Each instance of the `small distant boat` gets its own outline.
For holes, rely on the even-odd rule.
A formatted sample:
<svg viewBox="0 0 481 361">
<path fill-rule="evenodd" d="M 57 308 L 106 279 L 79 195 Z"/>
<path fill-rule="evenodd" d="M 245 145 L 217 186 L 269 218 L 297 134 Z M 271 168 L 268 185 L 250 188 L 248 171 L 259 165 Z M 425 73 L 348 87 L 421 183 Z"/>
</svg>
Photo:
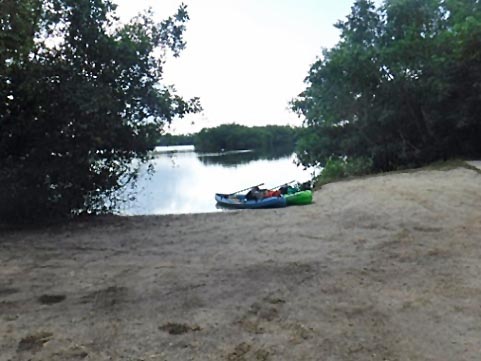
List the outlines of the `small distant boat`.
<svg viewBox="0 0 481 361">
<path fill-rule="evenodd" d="M 245 195 L 234 195 L 215 193 L 215 199 L 217 203 L 225 207 L 240 209 L 250 209 L 271 208 L 275 208 L 286 207 L 287 203 L 286 198 L 282 196 L 278 197 L 272 197 L 264 198 L 257 200 L 248 200 Z"/>
<path fill-rule="evenodd" d="M 290 194 L 286 194 L 282 196 L 286 199 L 287 206 L 288 205 L 304 205 L 312 203 L 313 196 L 311 190 L 303 190 L 305 191 L 301 191 Z"/>
</svg>

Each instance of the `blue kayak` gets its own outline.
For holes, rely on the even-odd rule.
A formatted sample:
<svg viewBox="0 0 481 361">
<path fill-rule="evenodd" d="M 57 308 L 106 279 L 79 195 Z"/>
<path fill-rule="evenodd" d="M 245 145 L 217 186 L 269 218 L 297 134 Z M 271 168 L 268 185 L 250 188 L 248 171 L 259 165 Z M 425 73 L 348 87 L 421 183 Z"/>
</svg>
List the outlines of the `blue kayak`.
<svg viewBox="0 0 481 361">
<path fill-rule="evenodd" d="M 247 200 L 245 195 L 235 195 L 221 194 L 217 193 L 215 196 L 216 201 L 221 205 L 227 207 L 241 209 L 250 209 L 269 208 L 273 208 L 286 207 L 286 200 L 283 196 L 277 197 L 271 197 L 265 198 L 258 200 Z"/>
</svg>

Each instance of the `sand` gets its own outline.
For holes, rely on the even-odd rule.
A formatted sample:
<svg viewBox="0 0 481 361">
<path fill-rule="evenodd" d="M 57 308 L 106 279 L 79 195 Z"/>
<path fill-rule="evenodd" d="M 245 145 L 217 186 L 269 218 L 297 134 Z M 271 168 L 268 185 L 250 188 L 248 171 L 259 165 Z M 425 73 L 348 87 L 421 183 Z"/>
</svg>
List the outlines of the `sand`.
<svg viewBox="0 0 481 361">
<path fill-rule="evenodd" d="M 313 205 L 272 210 L 252 210 L 207 214 L 137 217 L 108 217 L 79 221 L 65 225 L 23 230 L 3 230 L 0 234 L 0 360 L 132 360 L 290 360 L 437 360 L 480 360 L 481 351 L 481 174 L 473 169 L 458 168 L 448 171 L 422 171 L 392 174 L 329 184 L 316 191 Z"/>
</svg>

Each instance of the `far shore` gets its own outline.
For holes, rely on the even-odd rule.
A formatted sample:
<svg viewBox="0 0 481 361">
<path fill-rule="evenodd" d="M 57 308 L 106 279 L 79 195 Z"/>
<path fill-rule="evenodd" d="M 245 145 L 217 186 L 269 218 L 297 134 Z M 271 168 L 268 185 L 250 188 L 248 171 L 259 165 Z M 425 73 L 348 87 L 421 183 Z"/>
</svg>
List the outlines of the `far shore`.
<svg viewBox="0 0 481 361">
<path fill-rule="evenodd" d="M 50 226 L 0 230 L 0 361 L 15 360 L 225 360 L 229 361 L 366 360 L 434 360 L 438 361 L 477 360 L 481 349 L 481 246 L 481 185 L 480 162 L 471 162 L 469 166 L 401 172 L 328 184 L 315 192 L 313 205 L 270 210 L 237 211 L 203 214 L 125 217 L 101 217 Z"/>
</svg>

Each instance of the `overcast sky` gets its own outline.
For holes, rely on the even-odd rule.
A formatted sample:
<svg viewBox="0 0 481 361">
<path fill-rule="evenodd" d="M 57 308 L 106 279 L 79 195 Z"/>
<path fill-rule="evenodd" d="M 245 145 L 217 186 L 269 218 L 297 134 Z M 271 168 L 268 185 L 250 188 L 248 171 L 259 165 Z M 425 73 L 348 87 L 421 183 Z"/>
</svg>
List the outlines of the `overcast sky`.
<svg viewBox="0 0 481 361">
<path fill-rule="evenodd" d="M 235 123 L 249 125 L 284 124 L 301 125 L 301 120 L 288 109 L 288 102 L 305 88 L 303 81 L 311 65 L 321 53 L 322 48 L 331 48 L 339 40 L 339 31 L 332 26 L 339 20 L 347 17 L 354 0 L 183 0 L 187 5 L 190 18 L 185 35 L 187 46 L 179 58 L 170 58 L 165 67 L 165 79 L 168 84 L 175 84 L 179 94 L 185 97 L 199 96 L 204 109 L 203 113 L 175 121 L 169 131 L 176 133 L 193 133 L 204 127 L 212 127 L 224 123 Z M 150 6 L 160 20 L 174 13 L 182 1 L 172 0 L 114 0 L 119 5 L 118 14 L 124 21 Z"/>
</svg>

